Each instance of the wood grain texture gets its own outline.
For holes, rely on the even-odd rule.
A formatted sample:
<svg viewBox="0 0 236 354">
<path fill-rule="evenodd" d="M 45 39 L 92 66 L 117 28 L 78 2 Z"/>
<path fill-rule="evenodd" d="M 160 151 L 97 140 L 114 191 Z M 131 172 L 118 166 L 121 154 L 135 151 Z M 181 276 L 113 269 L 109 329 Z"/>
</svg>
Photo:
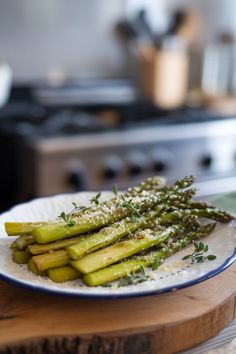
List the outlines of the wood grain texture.
<svg viewBox="0 0 236 354">
<path fill-rule="evenodd" d="M 86 300 L 50 295 L 19 288 L 0 281 L 0 354 L 132 354 L 170 354 L 189 348 L 214 336 L 221 330 L 234 318 L 235 312 L 236 280 L 236 263 L 229 268 L 229 269 L 217 276 L 198 285 L 168 294 L 131 299 L 115 300 Z"/>
</svg>

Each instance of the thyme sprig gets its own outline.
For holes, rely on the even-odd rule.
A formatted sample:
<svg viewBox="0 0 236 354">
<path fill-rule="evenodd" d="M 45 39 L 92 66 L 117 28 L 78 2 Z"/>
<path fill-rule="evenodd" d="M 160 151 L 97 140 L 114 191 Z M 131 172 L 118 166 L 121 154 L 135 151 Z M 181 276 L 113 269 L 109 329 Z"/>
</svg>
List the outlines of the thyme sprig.
<svg viewBox="0 0 236 354">
<path fill-rule="evenodd" d="M 112 187 L 112 192 L 116 197 L 118 194 L 118 189 L 116 184 L 115 183 Z"/>
<path fill-rule="evenodd" d="M 75 211 L 82 211 L 87 208 L 84 206 L 79 206 L 77 203 L 73 202 L 72 203 L 72 204 L 74 207 L 70 213 L 71 216 Z"/>
<path fill-rule="evenodd" d="M 121 195 L 121 202 L 120 206 L 123 207 L 127 208 L 131 213 L 131 218 L 133 222 L 138 222 L 142 216 L 141 217 L 140 209 L 139 205 L 133 202 L 133 201 L 132 197 L 128 198 L 123 195 Z"/>
<path fill-rule="evenodd" d="M 99 205 L 100 201 L 99 200 L 101 196 L 101 192 L 98 193 L 93 197 L 90 199 L 90 203 L 93 204 L 97 205 L 95 206 Z"/>
<path fill-rule="evenodd" d="M 61 218 L 65 223 L 67 228 L 68 227 L 72 227 L 76 225 L 76 221 L 72 218 L 73 213 L 76 211 L 81 211 L 85 209 L 87 207 L 83 206 L 78 206 L 77 203 L 73 202 L 72 203 L 73 207 L 74 207 L 71 211 L 71 212 L 66 214 L 63 210 L 59 216 L 59 218 Z"/>
<path fill-rule="evenodd" d="M 160 259 L 156 256 L 153 261 L 152 266 L 152 271 L 158 270 L 156 269 L 159 267 L 160 263 Z"/>
<path fill-rule="evenodd" d="M 101 285 L 102 287 L 107 288 L 113 287 L 112 286 L 112 284 L 110 283 L 105 283 Z"/>
<path fill-rule="evenodd" d="M 142 283 L 146 281 L 151 277 L 145 273 L 145 270 L 143 266 L 141 266 L 139 272 L 137 273 L 132 273 L 121 279 L 118 284 L 118 287 L 124 287 L 130 285 L 134 285 Z"/>
<path fill-rule="evenodd" d="M 76 223 L 74 219 L 71 218 L 70 214 L 66 214 L 65 212 L 61 212 L 60 216 L 58 217 L 62 218 L 66 225 L 66 227 L 71 227 L 75 226 Z"/>
<path fill-rule="evenodd" d="M 212 261 L 212 260 L 216 259 L 216 256 L 214 255 L 205 255 L 206 252 L 208 252 L 208 245 L 207 245 L 202 242 L 196 243 L 198 242 L 193 242 L 194 248 L 195 248 L 193 253 L 185 256 L 181 259 L 184 260 L 191 259 L 191 264 L 198 263 L 202 263 L 206 260 Z"/>
<path fill-rule="evenodd" d="M 131 213 L 131 218 L 133 222 L 137 222 L 140 220 L 141 216 L 140 209 L 138 205 L 134 203 L 132 197 L 129 198 L 129 197 L 122 195 L 120 195 L 121 201 L 120 206 L 123 207 L 127 208 Z M 116 196 L 118 195 L 118 191 L 117 186 L 115 183 L 112 187 L 112 193 Z"/>
</svg>

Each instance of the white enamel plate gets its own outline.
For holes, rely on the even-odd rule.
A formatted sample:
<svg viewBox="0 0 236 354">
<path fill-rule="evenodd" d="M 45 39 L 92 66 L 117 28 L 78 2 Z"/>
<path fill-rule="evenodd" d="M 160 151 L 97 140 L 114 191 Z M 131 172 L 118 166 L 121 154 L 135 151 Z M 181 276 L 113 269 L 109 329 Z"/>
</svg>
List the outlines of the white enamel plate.
<svg viewBox="0 0 236 354">
<path fill-rule="evenodd" d="M 81 280 L 77 280 L 61 284 L 57 284 L 44 277 L 36 276 L 29 271 L 25 265 L 17 265 L 11 259 L 10 243 L 15 239 L 7 236 L 4 229 L 4 222 L 9 221 L 37 221 L 54 219 L 63 211 L 70 212 L 73 201 L 83 206 L 87 204 L 94 193 L 81 192 L 76 194 L 60 195 L 54 197 L 37 199 L 27 203 L 19 205 L 0 216 L 0 277 L 5 280 L 13 283 L 33 289 L 59 294 L 82 297 L 111 298 L 117 298 L 157 294 L 172 291 L 196 284 L 216 275 L 224 270 L 236 260 L 236 230 L 233 223 L 229 224 L 219 224 L 213 233 L 204 239 L 204 243 L 208 244 L 210 254 L 216 255 L 216 259 L 212 261 L 206 261 L 201 264 L 191 264 L 189 260 L 183 261 L 182 258 L 193 251 L 192 245 L 172 256 L 168 259 L 154 272 L 150 271 L 150 280 L 140 284 L 123 287 L 118 287 L 116 282 L 112 288 L 98 287 L 91 288 L 84 285 Z M 105 191 L 101 197 L 104 199 L 111 197 L 111 193 Z"/>
</svg>

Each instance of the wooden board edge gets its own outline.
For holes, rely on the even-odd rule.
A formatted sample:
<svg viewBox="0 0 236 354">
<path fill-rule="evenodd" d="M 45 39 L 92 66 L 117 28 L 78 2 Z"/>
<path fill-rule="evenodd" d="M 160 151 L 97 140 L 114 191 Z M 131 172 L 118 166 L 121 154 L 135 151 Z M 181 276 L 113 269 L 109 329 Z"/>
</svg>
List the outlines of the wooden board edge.
<svg viewBox="0 0 236 354">
<path fill-rule="evenodd" d="M 12 342 L 0 347 L 0 354 L 9 354 L 24 353 L 29 354 L 33 353 L 42 354 L 49 354 L 53 353 L 62 354 L 72 353 L 81 354 L 170 354 L 176 353 L 185 349 L 188 349 L 205 341 L 215 336 L 233 320 L 235 315 L 235 299 L 234 297 L 198 318 L 193 318 L 183 322 L 179 322 L 169 326 L 153 326 L 148 329 L 142 329 L 140 327 L 138 332 L 131 329 L 127 334 L 127 330 L 123 331 L 103 333 L 79 335 L 71 335 L 59 334 L 55 336 L 31 338 Z"/>
</svg>

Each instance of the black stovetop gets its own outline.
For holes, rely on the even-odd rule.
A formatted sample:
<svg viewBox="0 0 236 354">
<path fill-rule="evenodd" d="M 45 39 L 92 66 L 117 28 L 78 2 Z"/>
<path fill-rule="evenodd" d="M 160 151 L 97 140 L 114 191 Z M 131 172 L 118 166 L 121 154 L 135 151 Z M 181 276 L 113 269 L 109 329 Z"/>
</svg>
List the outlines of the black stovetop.
<svg viewBox="0 0 236 354">
<path fill-rule="evenodd" d="M 60 106 L 52 105 L 49 106 L 37 103 L 34 98 L 30 93 L 30 90 L 26 90 L 23 95 L 22 90 L 18 90 L 17 94 L 13 93 L 9 102 L 4 108 L 0 109 L 0 131 L 6 134 L 11 134 L 24 137 L 49 137 L 75 135 L 89 133 L 95 133 L 126 129 L 131 129 L 135 127 L 146 127 L 160 124 L 163 125 L 204 121 L 216 119 L 222 119 L 222 116 L 216 116 L 205 108 L 201 107 L 194 108 L 185 106 L 175 110 L 163 110 L 158 108 L 151 103 L 138 100 L 128 103 L 111 104 L 75 105 Z"/>
</svg>

